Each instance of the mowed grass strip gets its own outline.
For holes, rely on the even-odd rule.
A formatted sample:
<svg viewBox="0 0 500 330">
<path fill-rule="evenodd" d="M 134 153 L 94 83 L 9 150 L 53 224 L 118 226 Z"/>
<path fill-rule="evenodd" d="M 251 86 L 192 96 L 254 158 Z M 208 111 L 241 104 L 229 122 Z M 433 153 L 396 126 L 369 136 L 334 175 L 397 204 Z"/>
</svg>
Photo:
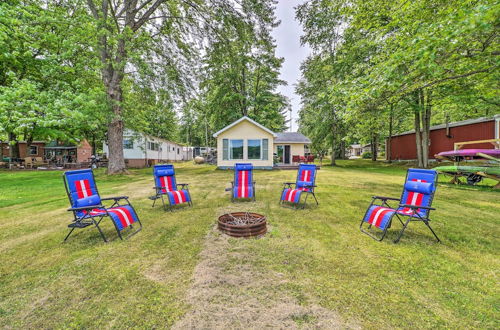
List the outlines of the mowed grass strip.
<svg viewBox="0 0 500 330">
<path fill-rule="evenodd" d="M 406 168 L 365 161 L 345 161 L 335 168 L 323 166 L 317 177 L 319 206 L 297 211 L 280 207 L 278 202 L 283 182 L 295 180 L 296 171 L 255 171 L 258 203 L 251 206 L 245 203 L 231 204 L 229 193 L 224 191 L 232 179 L 232 172 L 215 170 L 211 165 L 176 164 L 178 182 L 188 182 L 195 206 L 171 213 L 163 211 L 158 204 L 154 209 L 147 197 L 153 193 L 151 169 L 134 170 L 127 176 L 106 176 L 101 169 L 95 173 L 101 196 L 129 195 L 145 228 L 129 240 L 120 242 L 109 219 L 103 221 L 105 232 L 111 242 L 103 243 L 96 229 L 89 228 L 79 231 L 62 244 L 71 216 L 60 172 L 0 172 L 0 324 L 15 328 L 38 327 L 169 327 L 191 308 L 185 300 L 206 234 L 210 231 L 221 212 L 239 207 L 243 211 L 250 209 L 267 215 L 271 230 L 263 239 L 230 240 L 230 244 L 242 258 L 230 258 L 231 263 L 250 263 L 263 273 L 282 274 L 286 284 L 279 284 L 280 295 L 292 296 L 303 305 L 317 304 L 365 327 L 460 328 L 498 328 L 500 301 L 498 297 L 500 194 L 485 187 L 459 187 L 441 182 L 437 190 L 431 224 L 444 243 L 434 243 L 432 235 L 422 223 L 412 223 L 398 245 L 391 242 L 400 226 L 395 222 L 386 240 L 380 243 L 359 232 L 358 226 L 372 195 L 400 196 Z M 302 327 L 308 319 L 307 315 L 296 323 Z"/>
</svg>

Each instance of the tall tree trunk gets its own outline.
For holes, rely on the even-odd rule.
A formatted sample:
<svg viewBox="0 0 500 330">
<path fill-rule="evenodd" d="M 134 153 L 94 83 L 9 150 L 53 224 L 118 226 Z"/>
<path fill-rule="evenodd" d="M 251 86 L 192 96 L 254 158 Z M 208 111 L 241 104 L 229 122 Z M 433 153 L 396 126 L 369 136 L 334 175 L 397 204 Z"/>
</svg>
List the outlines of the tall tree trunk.
<svg viewBox="0 0 500 330">
<path fill-rule="evenodd" d="M 345 145 L 345 141 L 343 140 L 341 140 L 340 143 L 340 159 L 346 159 L 345 149 L 346 149 Z"/>
<path fill-rule="evenodd" d="M 17 135 L 14 133 L 10 133 L 8 134 L 9 156 L 12 161 L 12 158 L 20 158 L 19 144 L 17 140 Z"/>
<path fill-rule="evenodd" d="M 427 93 L 424 93 L 424 90 L 422 90 L 421 102 L 423 111 L 422 114 L 422 129 L 423 127 L 422 136 L 422 157 L 423 167 L 428 168 L 430 137 L 430 130 L 431 108 L 431 91 L 427 89 Z"/>
<path fill-rule="evenodd" d="M 372 155 L 371 159 L 372 161 L 376 161 L 378 156 L 378 134 L 375 132 L 372 133 L 371 146 Z"/>
<path fill-rule="evenodd" d="M 122 117 L 122 92 L 120 86 L 122 79 L 112 79 L 112 80 L 107 87 L 107 92 L 108 98 L 112 103 L 112 107 L 114 116 L 108 126 L 107 135 L 108 133 L 108 149 L 109 153 L 108 174 L 117 174 L 126 172 L 126 169 L 123 150 L 123 129 L 124 129 Z"/>
<path fill-rule="evenodd" d="M 102 80 L 106 89 L 107 97 L 112 109 L 113 116 L 107 130 L 108 138 L 109 155 L 108 172 L 110 174 L 126 172 L 123 150 L 123 132 L 124 128 L 122 116 L 123 112 L 122 105 L 122 84 L 125 74 L 125 68 L 128 58 L 126 43 L 138 31 L 165 0 L 146 1 L 140 6 L 137 0 L 124 0 L 122 9 L 118 15 L 111 1 L 100 1 L 100 7 L 92 0 L 87 0 L 88 6 L 98 26 L 98 44 L 100 59 L 102 66 L 101 70 Z M 136 15 L 144 8 L 144 14 L 140 17 L 136 19 Z M 123 13 L 125 17 L 122 26 L 121 25 Z M 145 9 L 146 4 L 150 4 L 149 8 Z M 116 28 L 112 26 L 114 20 Z M 113 40 L 113 35 L 117 38 Z"/>
<path fill-rule="evenodd" d="M 421 130 L 421 125 L 420 114 L 421 110 L 420 101 L 420 92 L 419 90 L 415 92 L 415 97 L 414 120 L 414 126 L 416 142 L 417 162 L 417 166 L 421 168 L 422 166 L 423 168 L 421 141 L 422 141 Z"/>
<path fill-rule="evenodd" d="M 92 150 L 91 155 L 96 155 L 96 139 L 95 134 L 90 135 L 92 136 Z"/>
<path fill-rule="evenodd" d="M 331 166 L 336 166 L 336 150 L 335 146 L 336 142 L 336 130 L 335 115 L 335 111 L 333 107 L 332 108 L 332 121 L 331 130 L 332 135 L 331 146 L 332 150 L 331 157 Z"/>
<path fill-rule="evenodd" d="M 387 140 L 386 147 L 386 158 L 388 162 L 388 163 L 392 163 L 392 154 L 391 156 L 392 150 L 392 142 L 391 138 L 393 133 L 393 105 L 391 102 L 390 106 L 389 119 L 389 136 Z"/>
</svg>

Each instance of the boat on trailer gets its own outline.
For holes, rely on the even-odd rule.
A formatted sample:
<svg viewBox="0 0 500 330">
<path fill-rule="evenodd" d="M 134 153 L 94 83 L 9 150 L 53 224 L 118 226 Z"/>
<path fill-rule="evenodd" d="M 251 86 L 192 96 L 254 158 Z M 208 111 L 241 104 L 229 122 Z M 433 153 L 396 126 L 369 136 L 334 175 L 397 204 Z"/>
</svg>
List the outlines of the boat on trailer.
<svg viewBox="0 0 500 330">
<path fill-rule="evenodd" d="M 480 182 L 485 178 L 489 178 L 498 181 L 494 188 L 500 188 L 500 149 L 456 149 L 456 150 L 440 152 L 434 156 L 439 161 L 451 161 L 455 163 L 454 165 L 446 166 L 439 166 L 433 169 L 442 174 L 449 175 L 453 177 L 451 182 L 457 184 L 462 183 L 459 178 L 465 178 L 468 185 L 474 185 Z M 459 165 L 463 161 L 475 161 L 484 163 L 484 165 Z M 467 142 L 468 145 L 473 143 L 476 141 Z"/>
</svg>

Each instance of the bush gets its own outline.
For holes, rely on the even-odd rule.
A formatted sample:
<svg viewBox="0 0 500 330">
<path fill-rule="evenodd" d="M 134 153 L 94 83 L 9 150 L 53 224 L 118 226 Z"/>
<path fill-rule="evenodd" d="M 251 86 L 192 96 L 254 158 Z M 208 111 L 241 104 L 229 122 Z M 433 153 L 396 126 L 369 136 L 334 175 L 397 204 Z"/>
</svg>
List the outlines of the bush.
<svg viewBox="0 0 500 330">
<path fill-rule="evenodd" d="M 362 158 L 365 159 L 371 159 L 372 157 L 372 153 L 368 151 L 366 153 L 365 151 L 362 155 Z"/>
</svg>

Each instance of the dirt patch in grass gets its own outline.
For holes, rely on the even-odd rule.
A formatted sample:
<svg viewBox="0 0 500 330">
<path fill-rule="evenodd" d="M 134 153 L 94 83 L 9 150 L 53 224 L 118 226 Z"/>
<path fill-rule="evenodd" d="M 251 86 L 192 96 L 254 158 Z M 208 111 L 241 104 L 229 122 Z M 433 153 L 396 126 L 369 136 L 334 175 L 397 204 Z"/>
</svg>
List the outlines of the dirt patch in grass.
<svg viewBox="0 0 500 330">
<path fill-rule="evenodd" d="M 289 281 L 285 279 L 283 274 L 270 272 L 256 267 L 252 260 L 255 256 L 235 246 L 236 239 L 220 234 L 215 226 L 208 234 L 202 251 L 200 255 L 201 260 L 196 267 L 193 276 L 193 283 L 187 295 L 187 301 L 191 306 L 191 310 L 179 321 L 174 325 L 174 329 L 214 328 L 218 329 L 227 328 L 320 328 L 324 329 L 341 328 L 358 328 L 357 326 L 343 321 L 336 313 L 315 304 L 307 304 L 299 302 L 295 297 L 287 294 L 285 288 Z"/>
</svg>

